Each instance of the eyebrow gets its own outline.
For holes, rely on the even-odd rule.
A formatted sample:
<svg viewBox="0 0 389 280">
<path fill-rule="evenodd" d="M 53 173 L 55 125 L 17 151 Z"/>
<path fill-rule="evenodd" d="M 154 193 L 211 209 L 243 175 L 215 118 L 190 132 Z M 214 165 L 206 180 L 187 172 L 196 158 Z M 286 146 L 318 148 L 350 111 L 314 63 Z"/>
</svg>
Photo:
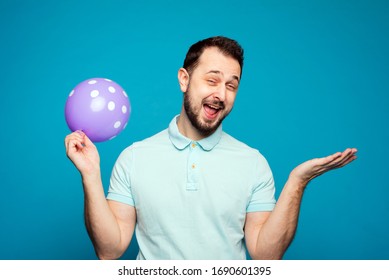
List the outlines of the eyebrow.
<svg viewBox="0 0 389 280">
<path fill-rule="evenodd" d="M 223 74 L 221 71 L 217 70 L 211 70 L 209 71 L 205 74 L 209 74 L 211 73 L 220 75 L 224 75 Z M 239 84 L 239 77 L 235 75 L 233 75 L 232 78 L 238 81 Z"/>
</svg>

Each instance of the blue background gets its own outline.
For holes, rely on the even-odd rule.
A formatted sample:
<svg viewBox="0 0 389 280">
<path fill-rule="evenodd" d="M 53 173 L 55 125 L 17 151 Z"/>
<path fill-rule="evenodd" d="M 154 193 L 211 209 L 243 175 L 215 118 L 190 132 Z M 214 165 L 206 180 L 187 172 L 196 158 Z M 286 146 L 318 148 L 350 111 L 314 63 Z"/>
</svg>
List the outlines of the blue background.
<svg viewBox="0 0 389 280">
<path fill-rule="evenodd" d="M 389 78 L 389 1 L 154 1 L 4 1 L 0 3 L 1 150 L 0 189 L 0 259 L 96 259 L 83 222 L 83 195 L 79 174 L 66 156 L 63 141 L 69 132 L 64 117 L 64 106 L 68 95 L 74 86 L 83 80 L 94 77 L 110 78 L 120 84 L 130 96 L 133 112 L 128 126 L 119 136 L 111 141 L 97 144 L 101 156 L 103 181 L 106 189 L 113 164 L 121 151 L 128 145 L 164 129 L 175 114 L 179 113 L 182 95 L 177 84 L 176 74 L 190 45 L 203 38 L 215 35 L 224 35 L 237 39 L 245 49 L 245 65 L 242 82 L 233 112 L 224 124 L 224 129 L 235 137 L 260 150 L 269 161 L 275 177 L 278 196 L 291 170 L 300 163 L 310 158 L 323 156 L 351 147 L 357 147 L 359 158 L 349 166 L 322 176 L 311 183 L 305 193 L 296 237 L 284 259 L 389 259 L 388 157 Z M 137 244 L 133 241 L 123 258 L 136 258 Z"/>
</svg>

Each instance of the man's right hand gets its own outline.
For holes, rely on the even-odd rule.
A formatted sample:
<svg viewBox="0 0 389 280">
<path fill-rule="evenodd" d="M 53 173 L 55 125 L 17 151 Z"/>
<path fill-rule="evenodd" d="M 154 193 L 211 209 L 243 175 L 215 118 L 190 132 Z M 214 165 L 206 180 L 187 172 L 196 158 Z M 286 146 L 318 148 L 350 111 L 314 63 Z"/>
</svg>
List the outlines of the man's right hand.
<svg viewBox="0 0 389 280">
<path fill-rule="evenodd" d="M 98 151 L 96 147 L 83 131 L 76 131 L 66 136 L 65 141 L 66 153 L 68 157 L 73 163 L 83 176 L 95 174 L 96 172 L 100 172 L 100 160 Z"/>
</svg>

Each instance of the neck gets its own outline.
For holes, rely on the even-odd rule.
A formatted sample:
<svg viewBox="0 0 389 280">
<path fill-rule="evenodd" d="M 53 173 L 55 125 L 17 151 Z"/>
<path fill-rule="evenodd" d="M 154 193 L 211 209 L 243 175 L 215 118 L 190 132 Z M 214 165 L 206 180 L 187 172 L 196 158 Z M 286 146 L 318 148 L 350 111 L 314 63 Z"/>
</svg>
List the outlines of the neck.
<svg viewBox="0 0 389 280">
<path fill-rule="evenodd" d="M 192 125 L 185 111 L 184 106 L 182 106 L 181 112 L 177 122 L 177 126 L 180 133 L 191 140 L 198 141 L 204 138 L 204 136 L 200 134 L 196 128 Z"/>
</svg>

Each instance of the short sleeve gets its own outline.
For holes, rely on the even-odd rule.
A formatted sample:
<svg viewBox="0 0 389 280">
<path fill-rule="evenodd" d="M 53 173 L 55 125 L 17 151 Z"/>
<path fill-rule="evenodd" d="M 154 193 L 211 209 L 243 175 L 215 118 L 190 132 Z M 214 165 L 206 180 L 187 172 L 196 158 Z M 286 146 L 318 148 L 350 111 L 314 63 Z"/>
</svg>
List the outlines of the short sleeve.
<svg viewBox="0 0 389 280">
<path fill-rule="evenodd" d="M 108 200 L 112 200 L 127 204 L 135 207 L 135 202 L 131 190 L 131 181 L 130 176 L 132 157 L 133 153 L 131 147 L 129 147 L 122 152 L 119 156 L 113 168 L 111 176 L 110 181 L 107 197 Z"/>
<path fill-rule="evenodd" d="M 247 207 L 246 213 L 247 212 L 273 211 L 276 202 L 275 197 L 275 186 L 272 172 L 268 163 L 266 159 L 262 155 L 258 153 L 259 154 L 254 171 L 251 198 Z"/>
</svg>

